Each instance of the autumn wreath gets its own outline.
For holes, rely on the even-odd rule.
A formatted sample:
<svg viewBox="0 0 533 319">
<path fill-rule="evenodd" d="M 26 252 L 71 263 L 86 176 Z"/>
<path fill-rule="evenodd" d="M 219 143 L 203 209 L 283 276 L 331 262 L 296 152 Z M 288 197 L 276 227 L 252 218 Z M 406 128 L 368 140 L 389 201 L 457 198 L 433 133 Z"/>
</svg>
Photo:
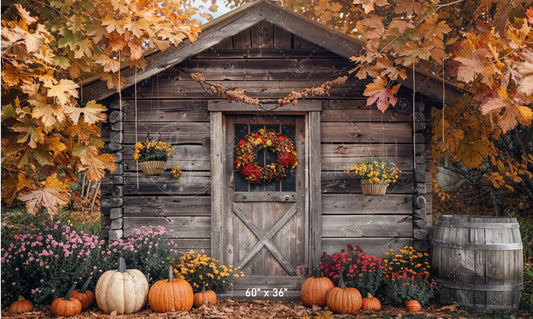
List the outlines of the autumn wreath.
<svg viewBox="0 0 533 319">
<path fill-rule="evenodd" d="M 236 149 L 236 157 L 235 161 L 236 167 L 249 183 L 267 183 L 276 180 L 281 180 L 287 176 L 291 168 L 297 167 L 297 154 L 292 140 L 286 136 L 273 130 L 267 129 L 260 129 L 247 135 L 240 140 Z M 256 152 L 263 148 L 267 148 L 277 154 L 277 161 L 266 165 L 262 167 L 258 163 L 256 159 Z"/>
</svg>

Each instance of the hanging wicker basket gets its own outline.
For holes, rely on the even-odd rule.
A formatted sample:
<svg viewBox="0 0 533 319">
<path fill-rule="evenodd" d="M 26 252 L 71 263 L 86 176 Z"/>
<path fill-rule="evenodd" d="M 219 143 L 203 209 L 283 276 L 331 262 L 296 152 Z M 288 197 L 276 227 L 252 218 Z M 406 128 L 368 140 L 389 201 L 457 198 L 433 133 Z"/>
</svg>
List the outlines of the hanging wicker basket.
<svg viewBox="0 0 533 319">
<path fill-rule="evenodd" d="M 139 162 L 139 165 L 143 171 L 144 174 L 149 176 L 156 175 L 162 175 L 165 170 L 167 165 L 167 161 L 146 161 L 144 162 Z"/>
<path fill-rule="evenodd" d="M 365 195 L 385 195 L 388 184 L 386 181 L 380 181 L 372 183 L 370 183 L 368 179 L 361 179 L 362 193 Z"/>
</svg>

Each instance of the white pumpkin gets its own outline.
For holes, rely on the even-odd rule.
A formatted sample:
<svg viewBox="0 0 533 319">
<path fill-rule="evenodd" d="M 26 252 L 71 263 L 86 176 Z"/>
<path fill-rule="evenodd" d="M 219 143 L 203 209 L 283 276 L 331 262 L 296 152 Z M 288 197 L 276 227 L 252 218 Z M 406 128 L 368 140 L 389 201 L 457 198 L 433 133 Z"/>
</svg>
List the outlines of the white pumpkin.
<svg viewBox="0 0 533 319">
<path fill-rule="evenodd" d="M 125 259 L 120 256 L 118 270 L 110 270 L 101 275 L 97 283 L 95 290 L 95 296 L 99 309 L 109 314 L 115 311 L 118 314 L 134 313 L 142 309 L 146 302 L 149 289 L 148 281 L 142 272 L 136 269 L 126 269 Z"/>
</svg>

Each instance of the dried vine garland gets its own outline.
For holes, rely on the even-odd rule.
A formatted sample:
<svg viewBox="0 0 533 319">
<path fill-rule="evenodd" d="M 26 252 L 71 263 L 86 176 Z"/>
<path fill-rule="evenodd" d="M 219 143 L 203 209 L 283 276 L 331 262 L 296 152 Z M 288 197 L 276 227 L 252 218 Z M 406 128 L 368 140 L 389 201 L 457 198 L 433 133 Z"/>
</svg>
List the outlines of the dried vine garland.
<svg viewBox="0 0 533 319">
<path fill-rule="evenodd" d="M 276 180 L 281 180 L 286 177 L 290 170 L 297 166 L 297 153 L 293 141 L 286 136 L 273 130 L 267 129 L 260 129 L 246 135 L 238 144 L 236 151 L 236 157 L 235 161 L 236 167 L 249 183 L 267 183 Z M 276 153 L 279 160 L 261 167 L 256 160 L 256 152 L 263 148 L 267 148 Z"/>
<path fill-rule="evenodd" d="M 210 93 L 225 97 L 229 102 L 233 101 L 242 102 L 247 104 L 260 106 L 263 101 L 257 98 L 253 98 L 246 95 L 244 89 L 231 89 L 227 88 L 221 84 L 215 82 L 207 81 L 203 73 L 192 73 L 191 78 L 202 85 L 206 84 L 210 86 Z M 337 84 L 344 84 L 348 78 L 347 76 L 342 76 L 332 80 L 323 82 L 319 87 L 313 87 L 291 92 L 288 96 L 278 99 L 277 102 L 278 106 L 283 106 L 287 104 L 291 104 L 296 105 L 298 100 L 307 98 L 309 96 L 322 96 L 329 95 L 329 91 L 331 87 Z"/>
</svg>

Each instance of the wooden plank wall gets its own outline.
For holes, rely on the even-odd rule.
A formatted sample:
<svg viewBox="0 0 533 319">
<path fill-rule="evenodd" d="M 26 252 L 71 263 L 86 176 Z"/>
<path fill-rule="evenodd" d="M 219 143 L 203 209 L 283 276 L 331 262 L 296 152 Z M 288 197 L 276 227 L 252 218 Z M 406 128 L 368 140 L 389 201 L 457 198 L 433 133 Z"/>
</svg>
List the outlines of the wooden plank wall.
<svg viewBox="0 0 533 319">
<path fill-rule="evenodd" d="M 130 234 L 132 229 L 144 225 L 160 225 L 173 229 L 183 249 L 204 249 L 209 253 L 210 239 L 210 127 L 207 101 L 221 98 L 212 95 L 189 77 L 192 72 L 203 72 L 207 80 L 219 82 L 227 87 L 245 89 L 248 95 L 263 98 L 278 98 L 288 95 L 290 91 L 319 85 L 323 82 L 345 74 L 352 66 L 349 61 L 268 23 L 263 22 L 234 36 L 166 71 L 140 83 L 123 92 L 124 132 L 122 139 L 123 173 L 123 217 L 113 227 L 114 217 L 104 211 L 104 232 L 122 224 L 124 235 Z M 365 106 L 363 94 L 364 84 L 351 76 L 346 85 L 333 87 L 328 97 L 315 97 L 324 103 L 321 114 L 322 206 L 322 249 L 332 253 L 350 244 L 357 244 L 370 253 L 382 255 L 388 247 L 398 248 L 411 242 L 413 227 L 412 210 L 413 172 L 412 126 L 410 111 L 392 110 L 383 113 Z M 353 164 L 376 156 L 390 158 L 404 171 L 397 185 L 390 186 L 385 197 L 362 196 L 358 178 L 343 171 Z M 156 177 L 143 176 L 132 157 L 135 141 L 143 141 L 148 132 L 155 138 L 172 143 L 179 153 L 170 163 L 164 175 Z M 169 169 L 181 165 L 183 176 L 179 181 L 172 178 Z M 102 190 L 107 197 L 117 190 L 108 185 Z"/>
</svg>

